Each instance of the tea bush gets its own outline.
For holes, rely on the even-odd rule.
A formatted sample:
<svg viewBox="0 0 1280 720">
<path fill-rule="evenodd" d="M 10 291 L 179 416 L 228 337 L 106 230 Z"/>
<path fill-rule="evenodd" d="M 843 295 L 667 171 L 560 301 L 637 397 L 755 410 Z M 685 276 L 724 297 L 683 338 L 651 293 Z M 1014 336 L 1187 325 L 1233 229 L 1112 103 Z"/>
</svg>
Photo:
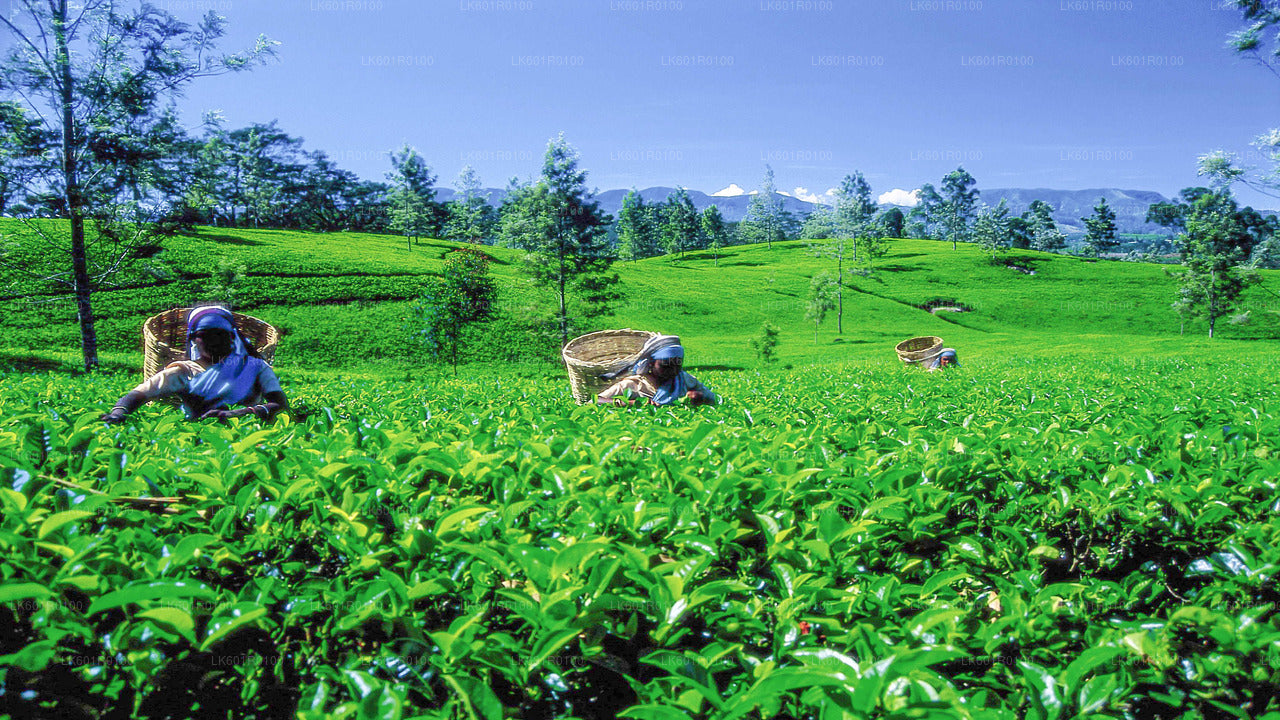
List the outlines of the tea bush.
<svg viewBox="0 0 1280 720">
<path fill-rule="evenodd" d="M 704 717 L 1278 717 L 1280 619 L 1276 617 L 1280 400 L 1267 374 L 1247 364 L 1168 362 L 1066 366 L 1028 361 L 938 375 L 834 366 L 775 373 L 704 373 L 703 379 L 727 399 L 717 408 L 627 409 L 573 406 L 564 382 L 501 373 L 457 380 L 285 379 L 296 415 L 276 422 L 185 423 L 173 408 L 148 406 L 117 428 L 96 420 L 133 381 L 125 376 L 6 375 L 0 401 L 0 712 L 19 717 L 606 717 L 667 718 Z M 178 502 L 120 501 L 156 495 Z"/>
</svg>

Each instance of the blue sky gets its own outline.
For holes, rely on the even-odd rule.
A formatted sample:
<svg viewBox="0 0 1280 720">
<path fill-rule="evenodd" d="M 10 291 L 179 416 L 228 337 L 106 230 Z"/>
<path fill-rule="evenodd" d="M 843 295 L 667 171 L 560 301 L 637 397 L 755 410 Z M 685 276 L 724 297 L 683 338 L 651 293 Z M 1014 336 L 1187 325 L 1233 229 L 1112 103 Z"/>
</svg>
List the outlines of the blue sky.
<svg viewBox="0 0 1280 720">
<path fill-rule="evenodd" d="M 214 8 L 231 22 L 224 49 L 246 47 L 259 32 L 281 42 L 278 61 L 247 74 L 200 80 L 189 88 L 182 108 L 192 127 L 203 110 L 219 109 L 232 127 L 271 120 L 366 179 L 383 179 L 389 151 L 407 142 L 426 156 L 443 185 L 452 185 L 463 165 L 474 165 L 486 187 L 537 174 L 547 139 L 562 131 L 580 151 L 590 184 L 601 189 L 680 184 L 710 193 L 734 183 L 751 190 L 770 163 L 780 189 L 821 194 L 854 169 L 864 172 L 877 194 L 934 182 L 960 164 L 972 173 L 981 187 L 1123 188 L 1155 190 L 1169 195 L 1196 183 L 1196 156 L 1217 147 L 1248 154 L 1252 138 L 1280 122 L 1280 79 L 1225 48 L 1226 35 L 1241 25 L 1240 15 L 1217 0 L 722 0 L 162 0 L 156 4 L 188 19 Z M 1240 198 L 1264 208 L 1280 204 L 1241 189 Z"/>
</svg>

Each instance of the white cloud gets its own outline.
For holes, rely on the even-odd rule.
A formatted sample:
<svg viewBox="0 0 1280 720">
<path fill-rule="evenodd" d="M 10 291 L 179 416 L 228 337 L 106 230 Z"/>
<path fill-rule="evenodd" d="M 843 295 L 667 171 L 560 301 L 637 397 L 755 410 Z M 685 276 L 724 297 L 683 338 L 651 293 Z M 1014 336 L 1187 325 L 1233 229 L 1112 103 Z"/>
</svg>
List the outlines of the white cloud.
<svg viewBox="0 0 1280 720">
<path fill-rule="evenodd" d="M 888 192 L 881 194 L 878 198 L 879 204 L 890 204 L 908 207 L 914 207 L 920 203 L 919 195 L 920 189 L 909 191 L 896 188 Z"/>
<path fill-rule="evenodd" d="M 793 196 L 803 201 L 812 203 L 829 204 L 833 204 L 836 188 L 830 188 L 822 195 L 811 192 L 806 188 L 798 187 L 793 190 Z"/>
<path fill-rule="evenodd" d="M 728 187 L 722 189 L 711 194 L 712 196 L 721 197 L 733 197 L 748 194 L 744 189 L 735 183 L 731 183 Z"/>
</svg>

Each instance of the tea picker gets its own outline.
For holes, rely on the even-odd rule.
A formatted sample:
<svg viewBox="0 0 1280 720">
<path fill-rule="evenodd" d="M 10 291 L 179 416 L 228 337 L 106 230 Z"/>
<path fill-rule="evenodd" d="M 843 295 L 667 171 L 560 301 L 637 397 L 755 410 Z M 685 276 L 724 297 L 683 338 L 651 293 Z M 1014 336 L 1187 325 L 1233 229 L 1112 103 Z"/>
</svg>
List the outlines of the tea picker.
<svg viewBox="0 0 1280 720">
<path fill-rule="evenodd" d="M 960 367 L 956 351 L 952 348 L 947 348 L 943 346 L 942 338 L 935 336 L 924 336 L 907 339 L 903 341 L 896 346 L 895 350 L 900 360 L 907 366 L 921 367 L 930 372 L 951 367 Z"/>
<path fill-rule="evenodd" d="M 101 419 L 109 423 L 118 423 L 143 404 L 159 398 L 177 398 L 188 419 L 224 419 L 252 414 L 267 421 L 288 407 L 288 403 L 269 361 L 273 355 L 277 334 L 274 328 L 254 318 L 235 314 L 220 306 L 206 306 L 188 310 L 181 307 L 151 318 L 143 325 L 148 354 L 144 369 L 149 375 L 148 379 L 123 396 Z M 256 350 L 244 335 L 251 327 L 259 331 L 264 352 Z M 158 340 L 157 332 L 165 334 L 165 340 Z M 160 370 L 161 360 L 169 360 Z M 184 353 L 174 349 L 185 346 Z M 234 405 L 245 405 L 237 409 L 230 409 Z"/>
</svg>

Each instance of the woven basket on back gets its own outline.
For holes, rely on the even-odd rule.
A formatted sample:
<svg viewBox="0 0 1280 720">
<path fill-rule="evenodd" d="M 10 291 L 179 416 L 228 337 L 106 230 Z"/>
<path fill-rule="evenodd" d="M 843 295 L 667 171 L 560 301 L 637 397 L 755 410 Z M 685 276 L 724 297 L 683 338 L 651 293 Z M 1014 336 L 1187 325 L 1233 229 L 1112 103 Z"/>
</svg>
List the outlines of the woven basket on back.
<svg viewBox="0 0 1280 720">
<path fill-rule="evenodd" d="M 143 324 L 144 356 L 144 375 L 150 377 L 172 362 L 189 359 L 187 355 L 187 319 L 192 308 L 176 308 L 148 318 Z M 250 343 L 266 362 L 272 363 L 280 335 L 276 328 L 257 318 L 233 312 L 233 324 L 244 339 Z"/>
<path fill-rule="evenodd" d="M 940 354 L 943 348 L 943 342 L 941 338 L 936 336 L 924 336 L 908 339 L 898 344 L 895 349 L 899 358 L 904 364 L 925 367 Z"/>
<path fill-rule="evenodd" d="M 591 402 L 599 392 L 608 387 L 613 381 L 602 378 L 604 375 L 620 371 L 634 364 L 636 356 L 648 340 L 660 334 L 654 332 L 626 329 L 594 332 L 575 338 L 565 345 L 562 354 L 569 376 L 572 393 L 578 403 Z"/>
</svg>

